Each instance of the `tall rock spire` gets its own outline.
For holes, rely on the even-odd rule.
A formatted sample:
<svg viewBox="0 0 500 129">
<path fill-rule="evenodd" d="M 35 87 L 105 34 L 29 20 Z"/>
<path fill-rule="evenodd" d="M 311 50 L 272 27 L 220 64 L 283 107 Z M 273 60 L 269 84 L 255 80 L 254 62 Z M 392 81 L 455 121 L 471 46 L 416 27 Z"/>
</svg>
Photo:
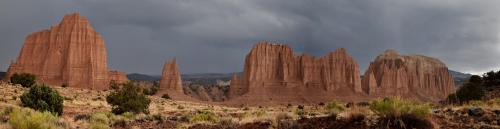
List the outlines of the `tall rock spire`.
<svg viewBox="0 0 500 129">
<path fill-rule="evenodd" d="M 183 93 L 181 77 L 180 78 L 180 73 L 178 69 L 178 66 L 176 62 L 176 61 L 175 57 L 173 60 L 169 62 L 165 62 L 162 73 L 162 76 L 160 82 L 159 90 L 166 90 L 173 91 L 181 93 Z"/>
<path fill-rule="evenodd" d="M 162 74 L 160 81 L 160 83 L 157 95 L 161 96 L 165 94 L 169 95 L 172 99 L 176 100 L 191 101 L 196 101 L 196 100 L 184 94 L 184 90 L 182 84 L 181 75 L 179 71 L 179 67 L 175 58 L 168 62 L 168 61 L 164 63 Z"/>
<path fill-rule="evenodd" d="M 116 73 L 110 74 L 107 66 L 106 51 L 102 37 L 91 27 L 87 18 L 79 15 L 78 13 L 72 13 L 64 16 L 63 20 L 56 26 L 52 26 L 51 28 L 33 33 L 27 37 L 16 62 L 10 65 L 8 75 L 9 76 L 15 73 L 30 73 L 34 74 L 38 77 L 38 81 L 52 85 L 66 85 L 72 87 L 95 89 L 107 89 L 109 84 L 110 78 L 121 78 L 127 80 L 125 74 L 118 74 Z"/>
</svg>

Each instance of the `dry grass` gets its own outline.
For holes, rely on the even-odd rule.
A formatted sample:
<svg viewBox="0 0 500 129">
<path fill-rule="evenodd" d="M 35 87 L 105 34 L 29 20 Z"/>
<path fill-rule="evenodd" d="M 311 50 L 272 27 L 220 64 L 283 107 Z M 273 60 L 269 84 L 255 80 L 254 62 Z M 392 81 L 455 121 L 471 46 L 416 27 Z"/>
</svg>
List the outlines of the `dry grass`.
<svg viewBox="0 0 500 129">
<path fill-rule="evenodd" d="M 241 124 L 264 121 L 272 123 L 275 128 L 280 120 L 296 120 L 300 118 L 296 113 L 297 106 L 288 107 L 284 106 L 268 107 L 245 107 L 239 108 L 193 102 L 177 101 L 170 100 L 155 96 L 150 96 L 151 102 L 149 108 L 150 114 L 166 117 L 175 116 L 183 116 L 187 117 L 199 111 L 209 111 L 219 120 L 207 123 L 225 125 L 230 127 L 236 124 Z M 84 127 L 88 127 L 89 120 L 74 120 L 75 116 L 84 115 L 91 116 L 98 112 L 111 113 L 111 106 L 107 104 L 105 99 L 110 91 L 95 91 L 85 89 L 54 87 L 64 98 L 64 113 L 58 118 L 68 120 L 69 128 Z M 365 116 L 369 119 L 376 117 L 375 113 L 370 110 L 366 107 L 361 107 L 353 106 L 349 108 L 344 107 L 342 103 L 335 103 L 334 105 L 330 104 L 321 105 L 303 106 L 304 117 L 321 117 L 328 116 L 333 110 L 339 117 L 356 119 L 361 115 Z M 28 89 L 19 86 L 15 86 L 0 82 L 0 94 L 4 95 L 0 100 L 0 110 L 10 107 L 19 107 L 20 103 L 19 96 Z M 124 118 L 137 120 L 152 117 L 152 115 L 139 114 L 133 116 L 129 115 L 115 116 L 117 118 Z M 500 99 L 483 102 L 478 102 L 477 104 L 494 108 L 498 108 L 500 104 Z M 198 122 L 183 122 L 176 124 L 180 128 L 186 128 L 198 123 Z M 8 128 L 8 124 L 4 123 L 0 123 L 0 128 Z"/>
</svg>

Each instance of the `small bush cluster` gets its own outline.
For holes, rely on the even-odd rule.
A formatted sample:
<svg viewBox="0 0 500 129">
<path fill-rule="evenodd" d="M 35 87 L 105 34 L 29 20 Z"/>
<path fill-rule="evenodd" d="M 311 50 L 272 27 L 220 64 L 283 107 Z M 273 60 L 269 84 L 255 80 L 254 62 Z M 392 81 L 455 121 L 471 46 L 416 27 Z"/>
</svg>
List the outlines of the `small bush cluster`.
<svg viewBox="0 0 500 129">
<path fill-rule="evenodd" d="M 450 103 L 463 103 L 468 102 L 472 100 L 481 100 L 484 95 L 485 94 L 482 86 L 483 82 L 482 78 L 480 76 L 474 75 L 473 76 L 472 75 L 467 83 L 466 83 L 456 91 L 457 92 L 449 95 L 448 94 L 448 98 L 447 98 Z"/>
<path fill-rule="evenodd" d="M 193 115 L 189 117 L 189 121 L 194 123 L 199 122 L 205 122 L 218 123 L 220 120 L 220 118 L 213 113 L 208 111 L 199 111 Z"/>
<path fill-rule="evenodd" d="M 9 115 L 9 118 L 8 122 L 11 127 L 15 129 L 52 129 L 57 128 L 57 116 L 54 115 L 49 112 L 38 112 L 27 108 L 19 109 L 15 108 L 17 109 L 13 109 Z"/>
<path fill-rule="evenodd" d="M 158 87 L 157 86 L 153 86 L 150 88 L 144 88 L 143 90 L 143 94 L 148 95 L 155 95 L 157 93 L 158 89 Z"/>
<path fill-rule="evenodd" d="M 129 122 L 135 120 L 136 120 L 136 114 L 130 112 L 126 112 L 121 115 L 114 115 L 113 113 L 107 112 L 100 112 L 93 114 L 89 117 L 88 122 L 88 128 L 93 129 L 109 129 L 112 127 L 126 127 L 128 121 Z"/>
<path fill-rule="evenodd" d="M 372 111 L 381 117 L 379 121 L 378 120 L 378 125 L 383 128 L 431 128 L 433 127 L 430 121 L 426 118 L 430 113 L 430 106 L 425 104 L 422 105 L 415 102 L 407 101 L 394 97 L 387 98 L 376 100 L 371 103 L 370 108 Z"/>
<path fill-rule="evenodd" d="M 61 115 L 63 111 L 63 97 L 59 95 L 59 93 L 48 86 L 44 85 L 38 86 L 40 85 L 35 85 L 28 90 L 30 91 L 25 92 L 21 97 L 21 101 L 23 106 L 31 108 L 40 111 L 48 111 L 54 113 L 58 115 Z"/>
<path fill-rule="evenodd" d="M 111 106 L 112 104 L 112 112 L 115 114 L 121 114 L 126 112 L 139 113 L 143 112 L 144 113 L 148 113 L 148 108 L 151 101 L 148 97 L 141 92 L 141 88 L 137 86 L 130 82 L 122 84 L 121 85 L 120 83 L 118 87 L 114 87 L 115 89 L 112 93 L 107 96 L 106 100 Z"/>
<path fill-rule="evenodd" d="M 152 115 L 148 115 L 145 117 L 143 119 L 151 121 L 161 121 L 159 122 L 166 120 L 166 117 L 160 114 L 156 114 Z"/>
<path fill-rule="evenodd" d="M 296 110 L 295 111 L 295 112 L 298 116 L 302 118 L 303 117 L 305 117 L 306 113 L 304 109 L 304 106 L 300 105 L 298 105 Z"/>
<path fill-rule="evenodd" d="M 27 87 L 28 88 L 35 84 L 36 82 L 36 76 L 32 74 L 28 73 L 24 73 L 18 74 L 19 73 L 14 73 L 11 77 L 10 79 L 11 83 L 15 84 L 19 84 L 23 86 L 23 87 Z"/>
<path fill-rule="evenodd" d="M 482 100 L 475 100 L 469 101 L 469 103 L 468 104 L 472 106 L 483 106 L 492 107 L 497 108 L 495 107 L 500 107 L 500 98 L 495 98 L 497 99 L 492 99 L 484 101 Z"/>
<path fill-rule="evenodd" d="M 111 114 L 101 113 L 96 113 L 91 116 L 90 115 L 89 124 L 90 125 L 89 128 L 92 129 L 110 129 L 110 126 L 109 126 L 111 123 L 110 117 L 109 115 Z"/>
<path fill-rule="evenodd" d="M 406 101 L 396 97 L 390 97 L 386 98 L 372 101 L 371 106 L 370 104 L 370 109 L 375 113 L 382 116 L 392 116 L 413 115 L 421 117 L 422 117 L 426 116 L 430 114 L 430 106 L 425 104 L 419 104 L 415 102 L 410 101 Z"/>
<path fill-rule="evenodd" d="M 337 114 L 345 110 L 345 108 L 341 103 L 337 102 L 332 102 L 328 103 L 325 107 L 325 109 L 328 113 L 333 114 Z"/>
<path fill-rule="evenodd" d="M 171 97 L 167 94 L 163 94 L 161 97 L 161 98 L 166 99 L 171 99 Z"/>
<path fill-rule="evenodd" d="M 500 86 L 500 71 L 492 71 L 488 72 L 484 74 L 483 75 L 482 79 L 484 80 L 484 86 L 489 87 Z"/>
<path fill-rule="evenodd" d="M 261 109 L 258 110 L 253 113 L 254 114 L 258 117 L 261 117 L 267 114 L 267 112 L 265 110 Z"/>
</svg>

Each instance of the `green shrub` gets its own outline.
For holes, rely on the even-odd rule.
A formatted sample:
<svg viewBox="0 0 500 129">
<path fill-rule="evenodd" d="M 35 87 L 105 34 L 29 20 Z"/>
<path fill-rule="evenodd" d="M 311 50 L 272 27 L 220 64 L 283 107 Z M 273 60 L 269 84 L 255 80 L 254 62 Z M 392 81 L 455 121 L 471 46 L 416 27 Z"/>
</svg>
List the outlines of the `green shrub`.
<svg viewBox="0 0 500 129">
<path fill-rule="evenodd" d="M 19 73 L 14 73 L 11 77 L 10 79 L 11 83 L 15 84 L 19 84 L 23 86 L 24 87 L 30 87 L 36 83 L 36 76 L 32 74 L 28 73 L 24 73 L 18 74 Z"/>
<path fill-rule="evenodd" d="M 469 104 L 473 106 L 483 106 L 487 104 L 483 101 L 479 100 L 471 100 L 473 101 L 469 101 Z"/>
<path fill-rule="evenodd" d="M 110 129 L 112 125 L 112 127 L 121 127 L 125 128 L 127 124 L 127 122 L 131 121 L 135 119 L 135 114 L 128 112 L 126 112 L 121 115 L 114 115 L 113 113 L 107 112 L 100 112 L 92 115 L 90 117 L 88 121 L 88 127 L 92 129 Z"/>
<path fill-rule="evenodd" d="M 160 97 L 166 99 L 171 99 L 171 98 L 168 94 L 164 94 Z"/>
<path fill-rule="evenodd" d="M 164 121 L 166 118 L 160 114 L 154 114 L 156 115 L 152 115 L 153 120 L 158 121 Z"/>
<path fill-rule="evenodd" d="M 480 100 L 482 99 L 484 95 L 484 91 L 482 85 L 483 82 L 479 76 L 475 75 L 473 75 L 473 77 L 472 75 L 467 83 L 466 83 L 461 87 L 453 94 L 448 95 L 448 101 L 454 103 L 461 103 L 468 102 L 472 100 Z"/>
<path fill-rule="evenodd" d="M 142 93 L 140 88 L 132 83 L 128 82 L 129 83 L 119 84 L 120 86 L 107 96 L 106 100 L 111 106 L 112 104 L 112 112 L 116 114 L 121 114 L 126 112 L 139 113 L 141 112 L 148 113 L 148 108 L 151 101 L 147 96 Z"/>
<path fill-rule="evenodd" d="M 180 105 L 178 105 L 177 108 L 178 109 L 182 110 L 182 109 L 186 108 L 184 106 Z"/>
<path fill-rule="evenodd" d="M 152 86 L 152 87 L 148 89 L 148 88 L 143 89 L 143 93 L 147 95 L 153 95 L 157 93 L 158 89 L 158 87 L 156 86 Z"/>
<path fill-rule="evenodd" d="M 130 112 L 126 112 L 122 114 L 123 117 L 129 120 L 131 120 L 135 118 L 135 114 Z"/>
<path fill-rule="evenodd" d="M 35 85 L 28 90 L 30 91 L 25 92 L 21 97 L 21 101 L 23 106 L 32 108 L 33 109 L 40 111 L 48 111 L 54 113 L 58 115 L 61 115 L 63 111 L 63 97 L 59 95 L 59 93 L 51 88 L 45 85 Z"/>
<path fill-rule="evenodd" d="M 370 109 L 378 115 L 381 116 L 376 124 L 380 128 L 406 128 L 410 129 L 417 128 L 433 128 L 432 123 L 426 118 L 430 113 L 430 106 L 425 104 L 423 105 L 417 104 L 416 102 L 406 101 L 399 98 L 393 97 L 388 97 L 390 98 L 381 99 L 373 101 L 370 106 Z"/>
<path fill-rule="evenodd" d="M 199 122 L 206 121 L 204 122 L 218 123 L 220 121 L 219 117 L 214 114 L 214 113 L 207 111 L 198 111 L 197 113 L 191 116 L 190 116 L 189 120 L 194 123 Z"/>
<path fill-rule="evenodd" d="M 135 120 L 136 117 L 135 114 L 128 112 L 126 112 L 120 115 L 114 115 L 113 113 L 109 112 L 97 112 L 99 113 L 92 114 L 88 119 L 88 128 L 97 129 L 108 129 L 111 127 L 125 127 L 127 123 L 127 122 Z"/>
<path fill-rule="evenodd" d="M 108 115 L 104 113 L 95 113 L 97 114 L 93 114 L 90 118 L 91 119 L 89 119 L 91 123 L 99 123 L 110 124 L 111 121 L 110 120 L 108 117 Z"/>
<path fill-rule="evenodd" d="M 408 115 L 412 115 L 420 117 L 427 116 L 430 112 L 430 106 L 425 104 L 422 105 L 415 102 L 409 101 L 405 101 L 399 98 L 395 97 L 388 97 L 390 98 L 386 98 L 372 101 L 370 108 L 373 112 L 383 117 L 392 116 L 399 117 L 397 116 Z"/>
<path fill-rule="evenodd" d="M 306 113 L 303 107 L 301 108 L 300 109 L 300 105 L 299 108 L 296 109 L 295 112 L 298 116 L 302 118 L 303 117 L 305 117 Z"/>
<path fill-rule="evenodd" d="M 27 108 L 19 109 L 15 108 L 17 109 L 13 109 L 11 113 L 9 114 L 9 118 L 8 122 L 11 127 L 15 129 L 52 129 L 56 128 L 57 117 L 49 112 L 38 112 Z"/>
<path fill-rule="evenodd" d="M 483 75 L 484 85 L 487 87 L 500 86 L 500 71 L 492 71 L 488 72 L 484 74 Z"/>
<path fill-rule="evenodd" d="M 344 106 L 340 103 L 336 102 L 331 102 L 327 104 L 325 108 L 326 111 L 331 114 L 337 114 L 345 110 Z"/>
<path fill-rule="evenodd" d="M 265 110 L 261 109 L 258 110 L 253 113 L 254 114 L 258 117 L 260 117 L 266 115 L 267 113 Z"/>
</svg>

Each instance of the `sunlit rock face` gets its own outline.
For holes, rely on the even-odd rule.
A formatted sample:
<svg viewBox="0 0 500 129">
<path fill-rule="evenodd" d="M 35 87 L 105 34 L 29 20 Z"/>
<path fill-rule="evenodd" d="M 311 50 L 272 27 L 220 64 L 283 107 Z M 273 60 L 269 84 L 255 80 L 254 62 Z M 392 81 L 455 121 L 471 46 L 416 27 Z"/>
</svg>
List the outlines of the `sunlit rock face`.
<svg viewBox="0 0 500 129">
<path fill-rule="evenodd" d="M 401 55 L 394 50 L 386 50 L 383 54 L 379 55 L 373 62 L 371 62 L 369 67 L 365 73 L 362 82 L 363 91 L 371 96 L 376 96 L 380 97 L 389 96 L 399 96 L 407 98 L 412 98 L 424 101 L 438 101 L 444 99 L 449 94 L 454 91 L 454 82 L 452 77 L 449 73 L 446 65 L 437 59 L 419 55 L 413 55 L 409 56 Z"/>
<path fill-rule="evenodd" d="M 36 32 L 31 34 L 27 37 L 19 55 L 16 61 L 12 62 L 8 70 L 9 77 L 15 73 L 31 73 L 36 75 L 39 82 L 57 86 L 64 85 L 71 87 L 95 89 L 108 89 L 110 80 L 115 79 L 119 82 L 129 81 L 124 73 L 115 71 L 110 71 L 107 66 L 107 62 L 106 51 L 103 39 L 91 26 L 86 17 L 81 16 L 77 13 L 65 15 L 63 19 L 59 24 L 47 29 Z"/>
<path fill-rule="evenodd" d="M 359 67 L 352 57 L 348 55 L 345 49 L 341 48 L 322 57 L 315 57 L 304 54 L 300 55 L 295 55 L 290 47 L 284 45 L 265 42 L 262 42 L 255 45 L 248 55 L 246 56 L 243 74 L 239 79 L 236 75 L 232 77 L 229 95 L 230 99 L 237 98 L 255 102 L 264 101 L 299 102 L 313 102 L 328 101 L 334 98 L 341 98 L 355 96 L 362 93 L 361 83 L 360 85 Z"/>
</svg>

